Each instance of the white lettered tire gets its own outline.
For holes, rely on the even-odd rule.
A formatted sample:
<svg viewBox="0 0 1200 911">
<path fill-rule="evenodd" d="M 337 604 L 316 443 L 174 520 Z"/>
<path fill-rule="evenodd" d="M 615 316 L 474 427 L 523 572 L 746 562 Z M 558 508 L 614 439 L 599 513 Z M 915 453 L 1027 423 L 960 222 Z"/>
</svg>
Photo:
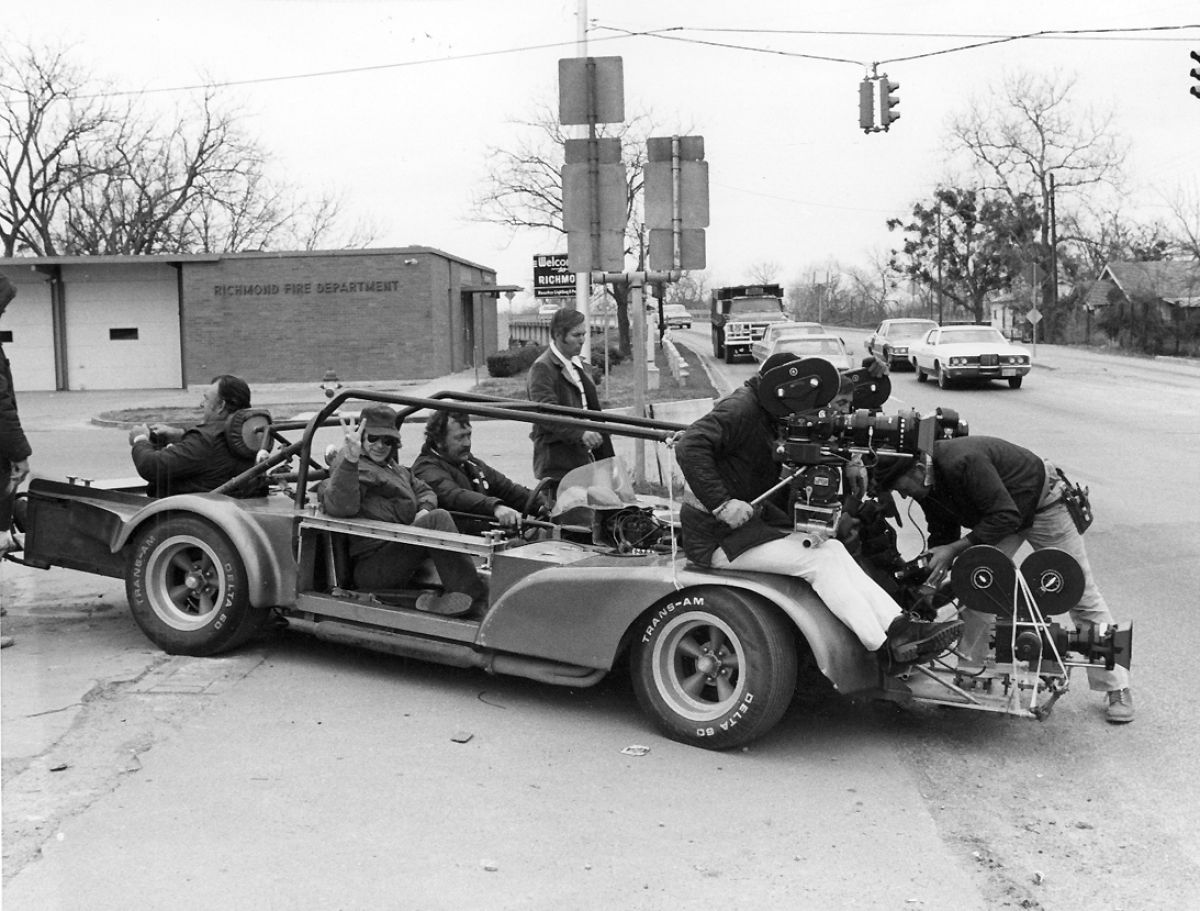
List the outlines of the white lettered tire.
<svg viewBox="0 0 1200 911">
<path fill-rule="evenodd" d="M 126 594 L 135 620 L 150 641 L 169 654 L 204 656 L 218 654 L 241 645 L 259 629 L 267 611 L 251 608 L 244 562 L 226 536 L 209 522 L 194 516 L 178 515 L 155 522 L 140 532 L 135 539 L 126 574 Z"/>
<path fill-rule="evenodd" d="M 792 697 L 797 677 L 797 655 L 794 631 L 782 612 L 747 595 L 714 588 L 682 592 L 646 614 L 634 640 L 631 669 L 633 684 L 639 704 L 669 738 L 713 750 L 740 746 L 766 733 L 781 719 Z"/>
</svg>

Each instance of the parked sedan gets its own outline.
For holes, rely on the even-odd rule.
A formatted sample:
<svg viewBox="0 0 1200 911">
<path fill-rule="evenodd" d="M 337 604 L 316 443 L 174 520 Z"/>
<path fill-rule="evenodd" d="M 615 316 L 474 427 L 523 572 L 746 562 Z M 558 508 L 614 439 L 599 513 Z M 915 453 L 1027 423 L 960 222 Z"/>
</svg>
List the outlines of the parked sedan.
<svg viewBox="0 0 1200 911">
<path fill-rule="evenodd" d="M 819 357 L 831 362 L 838 371 L 845 371 L 854 369 L 856 365 L 844 342 L 840 337 L 828 334 L 818 335 L 793 334 L 777 337 L 760 360 L 764 361 L 773 354 L 784 352 L 795 354 L 803 358 Z"/>
<path fill-rule="evenodd" d="M 957 381 L 982 381 L 1005 378 L 1012 389 L 1020 388 L 1024 377 L 1031 370 L 1031 356 L 1027 349 L 1013 344 L 995 327 L 987 325 L 955 325 L 936 327 L 930 330 L 922 340 L 910 347 L 909 356 L 919 382 L 924 382 L 931 376 L 936 377 L 939 386 L 944 389 Z"/>
<path fill-rule="evenodd" d="M 889 368 L 893 370 L 900 366 L 908 366 L 910 362 L 909 351 L 910 345 L 918 341 L 931 329 L 936 328 L 938 324 L 934 321 L 926 319 L 885 319 L 865 343 L 866 351 L 886 362 Z"/>
<path fill-rule="evenodd" d="M 825 329 L 821 324 L 814 322 L 804 322 L 782 321 L 765 326 L 763 337 L 751 345 L 751 355 L 758 362 L 764 361 L 769 355 L 776 341 L 783 338 L 792 338 L 827 334 Z"/>
</svg>

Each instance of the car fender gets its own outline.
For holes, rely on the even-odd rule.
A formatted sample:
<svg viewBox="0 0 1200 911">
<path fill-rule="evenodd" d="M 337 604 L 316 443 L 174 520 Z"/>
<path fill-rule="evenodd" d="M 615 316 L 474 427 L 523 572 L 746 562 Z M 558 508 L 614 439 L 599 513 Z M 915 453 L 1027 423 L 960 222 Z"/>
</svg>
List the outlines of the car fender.
<svg viewBox="0 0 1200 911">
<path fill-rule="evenodd" d="M 267 500 L 240 500 L 216 494 L 181 494 L 152 501 L 121 525 L 111 545 L 113 552 L 122 550 L 143 526 L 157 518 L 180 514 L 192 514 L 209 521 L 227 536 L 244 562 L 251 604 L 256 607 L 286 606 L 295 603 L 297 583 L 297 566 L 293 540 L 296 521 L 290 502 L 273 505 Z"/>
<path fill-rule="evenodd" d="M 627 637 L 641 635 L 640 624 L 655 623 L 655 610 L 672 610 L 691 601 L 702 605 L 706 593 L 718 588 L 736 596 L 764 600 L 784 611 L 807 642 L 819 668 L 840 692 L 849 693 L 878 688 L 880 678 L 876 661 L 803 580 L 775 574 L 708 570 L 665 557 L 635 558 L 611 556 L 537 570 L 504 590 L 492 605 L 481 628 L 477 645 L 490 649 L 605 670 L 611 669 Z"/>
</svg>

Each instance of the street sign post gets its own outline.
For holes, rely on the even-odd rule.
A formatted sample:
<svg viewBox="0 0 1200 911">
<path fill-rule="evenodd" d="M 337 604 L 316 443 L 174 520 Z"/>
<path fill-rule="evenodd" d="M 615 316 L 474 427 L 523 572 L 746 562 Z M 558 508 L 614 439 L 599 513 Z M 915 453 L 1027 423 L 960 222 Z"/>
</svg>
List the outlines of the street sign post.
<svg viewBox="0 0 1200 911">
<path fill-rule="evenodd" d="M 663 271 L 703 269 L 707 266 L 704 230 L 709 224 L 708 162 L 704 161 L 704 137 L 697 136 L 651 137 L 647 143 L 647 163 L 645 169 L 645 215 L 650 234 L 648 257 L 650 270 Z"/>
</svg>

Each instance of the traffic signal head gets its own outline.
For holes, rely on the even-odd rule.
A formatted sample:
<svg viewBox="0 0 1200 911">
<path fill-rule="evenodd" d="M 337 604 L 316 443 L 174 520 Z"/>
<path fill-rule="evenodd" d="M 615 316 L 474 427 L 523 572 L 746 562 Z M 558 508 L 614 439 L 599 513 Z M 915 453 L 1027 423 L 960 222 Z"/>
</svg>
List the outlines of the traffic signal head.
<svg viewBox="0 0 1200 911">
<path fill-rule="evenodd" d="M 900 113 L 896 110 L 899 100 L 895 93 L 900 87 L 898 83 L 890 81 L 885 73 L 879 79 L 879 103 L 880 125 L 886 131 L 892 123 L 900 118 Z"/>
<path fill-rule="evenodd" d="M 864 78 L 860 84 L 860 126 L 864 132 L 869 133 L 875 131 L 874 116 L 874 85 L 870 79 Z"/>
<path fill-rule="evenodd" d="M 1192 85 L 1189 92 L 1195 97 L 1200 98 L 1200 85 Z M 1200 80 L 1200 67 L 1190 70 L 1190 74 L 1195 80 Z M 1200 54 L 1195 51 L 1190 51 L 1190 57 L 1200 65 Z"/>
</svg>

